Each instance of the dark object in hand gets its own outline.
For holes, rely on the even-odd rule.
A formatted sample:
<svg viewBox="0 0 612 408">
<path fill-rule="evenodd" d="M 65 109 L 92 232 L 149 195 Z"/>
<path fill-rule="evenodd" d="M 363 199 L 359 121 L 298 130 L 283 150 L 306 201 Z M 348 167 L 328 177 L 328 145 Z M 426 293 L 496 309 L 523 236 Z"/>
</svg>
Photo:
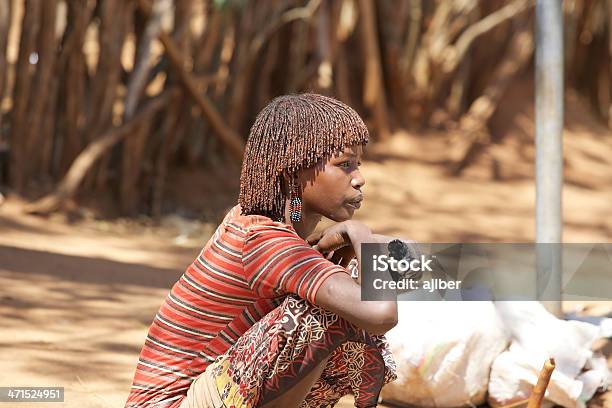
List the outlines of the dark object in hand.
<svg viewBox="0 0 612 408">
<path fill-rule="evenodd" d="M 387 247 L 389 252 L 389 255 L 393 258 L 398 261 L 404 259 L 408 252 L 408 247 L 405 243 L 398 239 L 395 239 L 389 242 Z"/>
<path fill-rule="evenodd" d="M 405 260 L 410 261 L 419 257 L 420 251 L 416 245 L 408 244 L 399 239 L 394 239 L 387 244 L 387 248 L 389 252 L 389 256 L 397 261 Z M 397 282 L 401 279 L 416 280 L 421 279 L 423 273 L 422 270 L 412 271 L 411 269 L 401 273 L 390 268 L 389 272 L 393 280 Z"/>
<path fill-rule="evenodd" d="M 387 248 L 389 252 L 390 257 L 391 257 L 397 261 L 399 261 L 405 258 L 408 252 L 408 248 L 405 243 L 398 239 L 395 239 L 388 243 Z M 397 283 L 403 276 L 395 270 L 391 269 L 389 271 L 392 278 Z"/>
</svg>

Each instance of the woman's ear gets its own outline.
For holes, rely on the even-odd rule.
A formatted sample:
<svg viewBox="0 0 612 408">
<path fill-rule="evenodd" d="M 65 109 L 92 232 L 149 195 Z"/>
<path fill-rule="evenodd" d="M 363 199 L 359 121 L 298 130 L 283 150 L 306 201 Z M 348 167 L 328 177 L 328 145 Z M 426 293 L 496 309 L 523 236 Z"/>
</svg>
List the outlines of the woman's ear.
<svg viewBox="0 0 612 408">
<path fill-rule="evenodd" d="M 283 170 L 282 175 L 283 180 L 286 186 L 290 186 L 295 183 L 301 184 L 301 179 L 304 173 L 304 170 L 296 170 L 295 172 L 291 173 L 287 170 Z"/>
<path fill-rule="evenodd" d="M 289 193 L 293 177 L 292 176 L 287 170 L 283 170 L 281 174 L 281 183 L 282 181 L 281 190 L 286 195 L 290 194 Z"/>
<path fill-rule="evenodd" d="M 283 182 L 286 184 L 290 183 L 292 178 L 292 177 L 287 170 L 283 170 L 281 174 Z"/>
</svg>

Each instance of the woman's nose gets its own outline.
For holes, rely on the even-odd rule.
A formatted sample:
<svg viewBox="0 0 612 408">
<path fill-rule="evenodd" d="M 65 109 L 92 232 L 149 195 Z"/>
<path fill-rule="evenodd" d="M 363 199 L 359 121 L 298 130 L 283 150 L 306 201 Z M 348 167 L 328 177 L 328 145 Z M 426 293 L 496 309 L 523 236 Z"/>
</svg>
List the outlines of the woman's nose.
<svg viewBox="0 0 612 408">
<path fill-rule="evenodd" d="M 353 172 L 352 177 L 351 184 L 353 188 L 357 188 L 358 189 L 362 187 L 365 183 L 365 179 L 361 174 L 359 170 L 355 170 L 357 171 Z"/>
</svg>

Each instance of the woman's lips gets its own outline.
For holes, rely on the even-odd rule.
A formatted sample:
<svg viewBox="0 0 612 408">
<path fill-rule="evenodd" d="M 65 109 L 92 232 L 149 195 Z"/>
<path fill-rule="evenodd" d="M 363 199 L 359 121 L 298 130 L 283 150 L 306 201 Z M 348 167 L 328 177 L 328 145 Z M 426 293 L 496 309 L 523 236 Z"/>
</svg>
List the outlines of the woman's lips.
<svg viewBox="0 0 612 408">
<path fill-rule="evenodd" d="M 361 207 L 361 203 L 363 199 L 362 197 L 357 198 L 359 199 L 352 200 L 347 202 L 347 205 L 355 209 L 359 209 Z"/>
</svg>

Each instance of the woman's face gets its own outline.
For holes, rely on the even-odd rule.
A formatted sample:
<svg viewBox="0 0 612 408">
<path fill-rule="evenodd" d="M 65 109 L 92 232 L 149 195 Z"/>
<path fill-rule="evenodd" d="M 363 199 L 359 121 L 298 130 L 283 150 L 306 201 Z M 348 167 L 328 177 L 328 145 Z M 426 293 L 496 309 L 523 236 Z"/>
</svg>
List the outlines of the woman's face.
<svg viewBox="0 0 612 408">
<path fill-rule="evenodd" d="M 366 182 L 359 169 L 362 153 L 362 146 L 358 145 L 345 148 L 342 152 L 333 156 L 326 161 L 321 162 L 315 166 L 302 171 L 298 178 L 302 191 L 303 212 L 306 216 L 317 214 L 338 222 L 351 219 L 355 211 L 360 208 L 363 197 L 361 189 Z"/>
</svg>

